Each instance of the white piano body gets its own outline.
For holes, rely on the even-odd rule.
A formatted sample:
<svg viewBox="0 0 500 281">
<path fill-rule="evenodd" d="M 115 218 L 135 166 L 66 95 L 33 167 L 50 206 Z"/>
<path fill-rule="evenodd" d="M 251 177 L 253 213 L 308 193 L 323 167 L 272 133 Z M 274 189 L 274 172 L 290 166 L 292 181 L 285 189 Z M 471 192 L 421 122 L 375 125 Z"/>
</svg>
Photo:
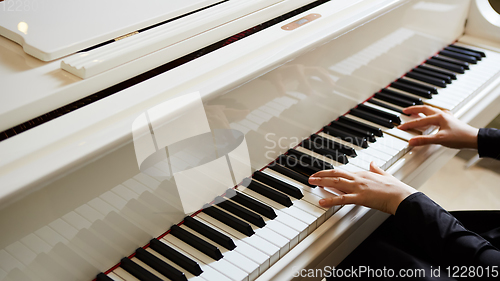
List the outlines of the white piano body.
<svg viewBox="0 0 500 281">
<path fill-rule="evenodd" d="M 105 272 L 134 251 L 182 220 L 184 213 L 169 217 L 150 214 L 155 218 L 150 221 L 143 217 L 145 227 L 136 221 L 113 222 L 113 218 L 129 218 L 135 202 L 148 204 L 147 197 L 130 198 L 119 193 L 119 187 L 132 189 L 134 183 L 148 185 L 138 166 L 132 138 L 131 125 L 140 114 L 161 103 L 189 93 L 200 92 L 211 127 L 233 128 L 244 133 L 249 151 L 252 171 L 260 169 L 303 139 L 321 128 L 454 41 L 500 54 L 500 18 L 485 1 L 448 0 L 428 1 L 382 0 L 349 1 L 331 0 L 198 58 L 0 142 L 0 280 L 64 280 L 93 280 L 98 272 Z M 62 51 L 49 54 L 26 44 L 20 35 L 26 26 L 16 26 L 19 35 L 2 34 L 23 45 L 29 55 L 16 43 L 0 36 L 0 131 L 5 130 L 103 90 L 201 48 L 313 2 L 304 0 L 276 1 L 227 1 L 188 16 L 144 32 L 84 53 L 72 54 L 86 47 L 82 45 Z M 297 269 L 336 266 L 388 216 L 364 207 L 344 206 L 265 271 L 259 273 L 258 280 L 291 280 Z M 417 188 L 458 152 L 438 146 L 413 149 L 387 169 L 396 177 Z M 475 126 L 484 126 L 500 112 L 500 73 L 497 67 L 496 72 L 465 101 L 453 108 L 454 115 Z M 215 3 L 215 1 L 191 1 L 189 7 L 179 7 L 176 15 L 170 14 L 154 19 L 158 22 Z M 111 234 L 102 234 L 102 223 L 117 233 L 121 231 L 130 243 L 117 243 Z M 122 209 L 114 205 L 106 211 L 97 206 L 110 206 L 108 194 L 120 197 Z M 156 182 L 146 191 L 156 196 L 169 187 Z M 113 37 L 134 31 L 116 28 L 106 34 Z M 0 18 L 7 14 L 9 0 L 0 2 Z M 98 250 L 103 245 L 114 251 L 100 254 Z M 297 20 L 315 14 L 320 15 L 306 22 Z M 293 31 L 281 27 L 296 22 Z M 164 219 L 164 225 L 153 225 L 160 219 Z M 159 40 L 146 41 L 150 34 Z M 50 61 L 44 63 L 31 55 Z M 70 251 L 78 254 L 65 256 Z"/>
</svg>

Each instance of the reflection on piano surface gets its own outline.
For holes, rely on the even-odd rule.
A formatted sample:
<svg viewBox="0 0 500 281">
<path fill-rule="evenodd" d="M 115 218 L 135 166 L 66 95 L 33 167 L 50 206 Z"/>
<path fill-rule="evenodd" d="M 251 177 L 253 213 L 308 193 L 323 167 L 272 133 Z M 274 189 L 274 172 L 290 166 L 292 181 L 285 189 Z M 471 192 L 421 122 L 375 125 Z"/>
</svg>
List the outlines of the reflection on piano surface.
<svg viewBox="0 0 500 281">
<path fill-rule="evenodd" d="M 360 206 L 340 206 L 328 209 L 319 206 L 318 201 L 337 192 L 310 185 L 307 180 L 312 173 L 327 168 L 364 171 L 371 160 L 390 173 L 416 188 L 457 152 L 437 146 L 410 148 L 407 141 L 414 135 L 433 133 L 434 127 L 405 132 L 395 127 L 415 117 L 402 114 L 403 107 L 425 104 L 449 110 L 461 119 L 476 126 L 484 125 L 497 115 L 500 101 L 500 40 L 494 36 L 474 31 L 485 9 L 483 1 L 442 0 L 433 2 L 386 0 L 348 1 L 303 1 L 285 0 L 257 8 L 245 16 L 249 23 L 263 22 L 306 5 L 290 18 L 262 30 L 153 77 L 94 102 L 85 102 L 85 97 L 158 66 L 151 58 L 158 58 L 164 51 L 182 47 L 208 35 L 215 42 L 249 28 L 237 16 L 230 18 L 215 33 L 207 24 L 207 29 L 185 42 L 182 38 L 167 47 L 153 44 L 150 55 L 122 60 L 119 66 L 103 65 L 94 76 L 80 78 L 61 69 L 63 58 L 50 62 L 41 62 L 23 52 L 21 47 L 0 36 L 2 100 L 3 131 L 30 120 L 38 113 L 22 113 L 39 102 L 45 113 L 80 99 L 84 106 L 16 135 L 8 135 L 0 145 L 0 280 L 243 280 L 291 280 L 297 268 L 319 268 L 337 265 L 388 216 Z M 171 112 L 161 111 L 154 118 L 151 109 L 193 93 L 202 99 L 206 131 L 191 131 L 193 108 L 188 101 Z M 190 202 L 195 208 L 186 208 L 185 196 L 179 188 L 181 180 L 188 187 L 218 190 Z M 152 151 L 168 148 L 152 158 L 139 152 L 137 132 L 145 132 L 155 145 Z M 322 17 L 288 32 L 280 27 L 314 13 Z M 209 14 L 237 7 L 234 1 L 225 1 L 200 11 Z M 151 33 L 143 32 L 122 40 L 123 48 Z M 87 51 L 92 56 L 106 58 L 101 46 Z M 191 1 L 196 10 L 215 1 Z M 181 18 L 186 23 L 196 22 L 197 12 Z M 201 166 L 205 167 L 198 174 L 185 172 Z M 221 145 L 234 137 L 238 145 Z M 198 50 L 210 44 L 200 39 Z M 208 138 L 189 139 L 208 132 Z M 160 135 L 172 141 L 159 143 Z M 164 24 L 165 28 L 178 23 L 171 21 Z M 183 124 L 173 126 L 172 119 Z"/>
</svg>

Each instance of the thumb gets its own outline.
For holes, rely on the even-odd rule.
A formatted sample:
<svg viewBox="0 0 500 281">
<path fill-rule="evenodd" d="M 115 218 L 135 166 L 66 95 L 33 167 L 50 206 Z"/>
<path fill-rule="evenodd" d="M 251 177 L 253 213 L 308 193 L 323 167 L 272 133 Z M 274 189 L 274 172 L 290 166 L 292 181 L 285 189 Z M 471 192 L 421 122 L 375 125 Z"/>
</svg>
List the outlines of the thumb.
<svg viewBox="0 0 500 281">
<path fill-rule="evenodd" d="M 370 171 L 378 174 L 384 175 L 387 173 L 384 170 L 379 167 L 378 166 L 373 160 L 370 164 Z"/>
<path fill-rule="evenodd" d="M 409 144 L 411 146 L 419 146 L 431 144 L 439 144 L 439 141 L 436 135 L 420 135 L 422 136 L 417 136 L 410 139 Z"/>
</svg>

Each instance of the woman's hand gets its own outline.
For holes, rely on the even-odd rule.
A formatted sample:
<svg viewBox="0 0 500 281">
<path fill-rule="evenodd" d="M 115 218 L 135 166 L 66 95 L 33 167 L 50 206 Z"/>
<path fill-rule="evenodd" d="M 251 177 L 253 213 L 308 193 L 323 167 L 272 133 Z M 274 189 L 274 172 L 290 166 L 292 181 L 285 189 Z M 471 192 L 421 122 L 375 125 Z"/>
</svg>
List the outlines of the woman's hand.
<svg viewBox="0 0 500 281">
<path fill-rule="evenodd" d="M 344 192 L 345 194 L 320 200 L 320 205 L 324 207 L 330 207 L 335 205 L 354 204 L 361 205 L 379 210 L 394 215 L 400 203 L 409 195 L 416 192 L 415 189 L 403 183 L 378 167 L 372 162 L 370 165 L 370 171 L 366 171 L 353 173 L 337 169 L 320 171 L 312 175 L 309 179 L 309 183 L 327 188 L 332 187 Z"/>
<path fill-rule="evenodd" d="M 440 126 L 438 133 L 431 135 L 424 135 L 413 137 L 409 143 L 412 146 L 418 146 L 430 144 L 440 144 L 452 148 L 473 148 L 477 149 L 477 141 L 478 129 L 467 124 L 454 117 L 451 113 L 427 106 L 414 106 L 403 109 L 403 112 L 407 114 L 417 114 L 422 113 L 426 115 L 426 117 L 419 118 L 405 123 L 399 126 L 398 129 L 405 130 L 432 125 Z"/>
</svg>

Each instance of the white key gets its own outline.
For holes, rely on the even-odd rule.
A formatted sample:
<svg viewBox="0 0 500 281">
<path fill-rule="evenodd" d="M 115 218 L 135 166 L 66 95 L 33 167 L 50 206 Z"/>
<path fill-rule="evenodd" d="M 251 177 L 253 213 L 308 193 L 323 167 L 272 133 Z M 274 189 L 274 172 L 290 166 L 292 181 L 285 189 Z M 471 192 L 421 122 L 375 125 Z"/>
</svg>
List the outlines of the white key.
<svg viewBox="0 0 500 281">
<path fill-rule="evenodd" d="M 135 277 L 131 274 L 127 272 L 127 271 L 120 267 L 119 267 L 112 271 L 112 273 L 118 276 L 124 280 L 129 281 L 141 281 Z"/>
<path fill-rule="evenodd" d="M 169 279 L 160 273 L 143 262 L 137 258 L 135 257 L 134 256 L 131 260 L 144 269 L 148 271 L 154 275 L 162 280 L 166 280 L 169 281 Z"/>
<path fill-rule="evenodd" d="M 270 229 L 288 239 L 290 246 L 290 248 L 292 248 L 298 243 L 298 239 L 299 233 L 297 230 L 293 229 L 278 221 L 274 219 L 270 219 L 264 216 L 261 216 L 264 220 L 266 224 L 266 228 L 270 228 Z M 237 202 L 233 201 L 229 198 L 225 197 L 227 201 L 228 200 L 231 201 L 236 204 L 240 205 L 242 207 L 251 211 L 254 211 L 242 205 Z"/>
<path fill-rule="evenodd" d="M 266 227 L 283 236 L 289 241 L 289 248 L 291 249 L 298 244 L 299 240 L 299 235 L 300 235 L 299 231 L 296 230 L 291 228 L 283 223 L 277 220 L 272 220 L 265 218 L 266 223 Z"/>
<path fill-rule="evenodd" d="M 332 196 L 332 194 L 325 191 L 323 193 L 320 189 L 308 187 L 306 188 L 303 187 L 307 186 L 302 184 L 298 185 L 288 181 L 284 178 L 285 176 L 278 173 L 270 169 L 263 170 L 263 172 L 273 177 L 302 190 L 303 198 L 299 200 L 301 200 L 309 203 L 320 209 L 324 212 L 322 215 L 326 213 L 329 209 L 321 207 L 319 204 L 319 200 Z M 293 200 L 297 200 L 294 197 L 289 197 Z M 315 192 L 312 190 L 317 190 L 320 192 Z M 306 211 L 306 209 L 300 208 Z"/>
<path fill-rule="evenodd" d="M 184 273 L 184 274 L 189 281 L 198 281 L 205 280 L 200 276 L 196 276 L 192 274 L 185 269 L 181 267 L 172 261 L 166 258 L 162 255 L 158 253 L 152 249 L 151 248 L 147 248 L 146 251 L 147 251 L 161 260 L 166 263 L 178 270 Z"/>
<path fill-rule="evenodd" d="M 429 99 L 416 95 L 406 92 L 390 87 L 388 89 L 416 98 L 420 98 L 424 103 L 425 104 L 440 108 L 449 110 L 453 108 L 453 105 L 448 101 L 437 100 L 433 97 L 432 99 Z"/>
<path fill-rule="evenodd" d="M 314 205 L 300 199 L 295 198 L 291 196 L 289 196 L 289 197 L 294 205 L 292 205 L 303 211 L 311 215 L 316 218 L 316 223 L 317 221 L 318 226 L 324 221 L 326 212 L 323 208 L 319 208 L 315 206 Z M 277 191 L 279 191 L 270 186 L 256 180 L 255 181 L 260 183 L 268 187 Z"/>
<path fill-rule="evenodd" d="M 364 103 L 364 105 L 377 109 L 383 111 L 387 113 L 393 114 L 399 117 L 401 121 L 401 124 L 405 124 L 403 123 L 419 118 L 415 116 L 408 116 L 384 107 L 374 104 L 369 101 L 368 101 Z"/>
<path fill-rule="evenodd" d="M 167 235 L 160 240 L 160 241 L 164 243 L 185 255 L 197 261 L 204 272 L 204 278 L 211 280 L 246 280 L 248 276 L 245 272 L 233 265 L 229 263 L 223 259 L 216 261 L 197 250 L 181 240 L 177 238 L 172 235 Z M 216 275 L 218 279 L 213 279 Z"/>
<path fill-rule="evenodd" d="M 363 169 L 349 163 L 350 164 L 345 165 L 341 167 L 338 167 L 338 169 L 344 170 L 350 172 L 358 172 L 365 171 L 369 170 L 367 168 Z"/>
<path fill-rule="evenodd" d="M 345 116 L 347 117 L 366 124 L 369 125 L 380 128 L 386 133 L 399 138 L 403 140 L 408 141 L 413 137 L 418 135 L 418 134 L 406 131 L 403 131 L 395 127 L 393 128 L 389 128 L 382 126 L 379 125 L 364 119 L 348 114 Z"/>
<path fill-rule="evenodd" d="M 316 204 L 317 207 L 322 208 L 326 211 L 325 216 L 326 219 L 330 217 L 330 216 L 339 209 L 333 207 L 328 209 L 323 208 L 319 204 L 319 199 L 331 197 L 335 195 L 339 195 L 341 192 L 337 193 L 333 193 L 319 187 L 313 188 L 309 186 L 303 184 L 285 176 L 273 170 L 266 168 L 263 172 L 280 180 L 303 190 L 304 198 L 301 200 L 305 200 L 312 204 Z"/>
<path fill-rule="evenodd" d="M 309 224 L 306 223 L 292 216 L 287 213 L 282 211 L 285 207 L 263 196 L 248 189 L 243 189 L 242 193 L 273 208 L 277 216 L 275 219 L 292 228 L 300 232 L 299 237 L 299 242 L 303 239 L 308 235 L 309 231 Z"/>
<path fill-rule="evenodd" d="M 110 274 L 107 274 L 108 277 L 115 281 L 127 281 L 124 279 L 112 272 L 108 273 Z"/>
<path fill-rule="evenodd" d="M 296 150 L 319 159 L 327 163 L 329 163 L 336 167 L 344 165 L 344 164 L 341 163 L 329 158 L 319 154 L 300 146 L 299 146 L 294 149 Z"/>
<path fill-rule="evenodd" d="M 340 139 L 321 132 L 319 135 L 325 138 L 333 140 L 346 146 L 355 149 L 357 156 L 355 157 L 348 157 L 349 164 L 359 167 L 362 170 L 369 170 L 369 163 L 374 160 L 376 164 L 383 168 L 386 163 L 390 163 L 390 161 L 394 156 L 389 155 L 386 153 L 381 152 L 377 149 L 372 148 L 372 145 L 376 143 L 370 143 L 368 148 L 364 148 L 351 144 Z M 345 165 L 336 165 L 336 167 L 345 168 Z"/>
<path fill-rule="evenodd" d="M 218 209 L 220 210 L 236 217 L 249 224 L 252 228 L 256 235 L 278 247 L 280 250 L 280 256 L 283 256 L 290 248 L 289 244 L 289 240 L 287 239 L 283 236 L 265 227 L 264 228 L 260 228 L 253 224 L 240 217 L 221 208 Z"/>
<path fill-rule="evenodd" d="M 297 204 L 297 207 L 302 210 L 318 218 L 322 216 L 324 216 L 326 210 L 327 209 L 321 208 L 317 202 L 321 198 L 311 194 L 302 192 L 303 196 L 305 196 L 301 199 L 298 199 L 292 196 L 288 196 L 294 204 Z M 280 191 L 271 186 L 260 182 L 262 184 L 268 187 L 277 191 Z M 258 182 L 260 181 L 254 180 Z M 299 189 L 303 189 L 301 188 L 299 187 Z"/>
<path fill-rule="evenodd" d="M 384 141 L 380 142 L 378 138 L 376 143 L 370 143 L 369 147 L 370 149 L 366 148 L 366 149 L 344 141 L 340 139 L 322 132 L 317 135 L 335 141 L 345 146 L 353 148 L 359 156 L 364 154 L 373 155 L 380 153 L 388 154 L 392 157 L 398 153 L 398 149 L 385 145 L 386 141 L 386 136 L 393 137 L 384 133 L 384 138 L 380 138 Z"/>
<path fill-rule="evenodd" d="M 249 276 L 254 275 L 258 276 L 259 265 L 246 257 L 239 252 L 237 247 L 232 251 L 228 250 L 222 246 L 215 242 L 207 238 L 199 233 L 184 225 L 181 225 L 180 227 L 196 236 L 201 239 L 215 246 L 220 250 L 223 255 L 225 260 L 233 264 L 249 274 Z"/>
<path fill-rule="evenodd" d="M 279 257 L 279 248 L 256 235 L 249 237 L 239 232 L 217 220 L 203 213 L 200 213 L 195 216 L 195 218 L 211 226 L 221 232 L 233 238 L 233 240 L 237 247 L 248 248 L 246 245 L 248 245 L 256 250 L 248 250 L 251 255 L 246 254 L 247 250 L 245 250 L 245 254 L 247 257 L 261 265 L 261 273 L 271 265 L 271 260 L 277 260 Z"/>
</svg>

